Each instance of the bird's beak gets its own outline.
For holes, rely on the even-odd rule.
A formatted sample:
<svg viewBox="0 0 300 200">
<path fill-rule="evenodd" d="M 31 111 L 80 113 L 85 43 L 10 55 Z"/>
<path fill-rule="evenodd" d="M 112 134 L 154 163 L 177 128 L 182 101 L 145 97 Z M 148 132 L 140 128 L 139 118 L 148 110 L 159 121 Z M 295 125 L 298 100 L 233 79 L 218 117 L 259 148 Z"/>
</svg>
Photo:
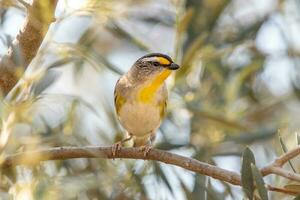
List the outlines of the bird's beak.
<svg viewBox="0 0 300 200">
<path fill-rule="evenodd" d="M 180 66 L 179 65 L 175 63 L 171 63 L 168 67 L 168 69 L 173 70 L 177 70 Z"/>
</svg>

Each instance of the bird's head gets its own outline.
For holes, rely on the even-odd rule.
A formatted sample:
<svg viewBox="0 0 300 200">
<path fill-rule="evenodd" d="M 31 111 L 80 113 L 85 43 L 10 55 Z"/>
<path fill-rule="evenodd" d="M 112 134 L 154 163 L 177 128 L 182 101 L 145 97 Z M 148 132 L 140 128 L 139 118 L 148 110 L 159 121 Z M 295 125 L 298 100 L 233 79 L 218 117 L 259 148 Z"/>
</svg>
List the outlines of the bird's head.
<svg viewBox="0 0 300 200">
<path fill-rule="evenodd" d="M 164 54 L 158 53 L 150 53 L 152 54 L 148 54 L 138 59 L 134 64 L 132 68 L 135 70 L 139 71 L 139 74 L 147 76 L 155 76 L 161 73 L 161 72 L 175 70 L 179 68 L 179 67 L 180 66 L 173 62 L 173 61 L 170 57 Z"/>
<path fill-rule="evenodd" d="M 138 59 L 134 64 L 131 69 L 135 77 L 133 77 L 134 79 L 143 81 L 159 79 L 163 81 L 170 75 L 172 70 L 177 70 L 179 67 L 179 65 L 173 62 L 173 60 L 167 55 L 159 53 L 152 53 L 144 56 Z"/>
<path fill-rule="evenodd" d="M 147 103 L 152 101 L 155 95 L 157 90 L 162 86 L 166 78 L 171 74 L 172 70 L 177 70 L 179 67 L 179 65 L 173 62 L 173 60 L 168 56 L 163 54 L 157 53 L 151 53 L 153 54 L 148 54 L 138 59 L 133 66 L 129 72 L 130 79 L 135 85 L 139 87 L 138 98 L 141 102 Z"/>
</svg>

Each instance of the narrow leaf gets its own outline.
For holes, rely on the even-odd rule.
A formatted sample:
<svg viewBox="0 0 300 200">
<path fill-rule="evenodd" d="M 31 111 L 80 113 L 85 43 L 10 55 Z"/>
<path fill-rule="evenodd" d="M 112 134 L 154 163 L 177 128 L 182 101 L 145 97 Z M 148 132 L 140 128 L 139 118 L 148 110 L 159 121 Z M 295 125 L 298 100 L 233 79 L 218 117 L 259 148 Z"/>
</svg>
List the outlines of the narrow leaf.
<svg viewBox="0 0 300 200">
<path fill-rule="evenodd" d="M 300 134 L 298 133 L 296 133 L 297 143 L 297 145 L 300 145 Z"/>
<path fill-rule="evenodd" d="M 188 199 L 192 199 L 192 193 L 186 186 L 182 181 L 182 180 L 179 179 L 180 183 L 180 185 L 187 200 Z"/>
<path fill-rule="evenodd" d="M 249 199 L 253 199 L 254 186 L 252 173 L 251 164 L 255 164 L 255 159 L 253 154 L 251 150 L 248 147 L 244 150 L 243 155 L 242 165 L 241 174 L 242 188 L 246 195 Z"/>
<path fill-rule="evenodd" d="M 158 177 L 162 180 L 163 184 L 164 182 L 165 184 L 173 196 L 174 192 L 173 189 L 168 180 L 165 174 L 161 168 L 162 167 L 158 164 L 154 164 L 155 174 L 156 172 L 157 177 Z"/>
<path fill-rule="evenodd" d="M 280 144 L 284 153 L 286 153 L 288 150 L 279 132 L 278 133 Z M 289 160 L 288 162 L 290 166 L 294 173 L 297 173 L 294 167 L 293 166 L 291 161 Z"/>
<path fill-rule="evenodd" d="M 58 71 L 48 70 L 48 72 L 43 78 L 33 85 L 33 91 L 35 96 L 37 96 L 39 95 L 48 88 L 54 83 L 55 83 L 60 76 L 61 75 Z"/>
<path fill-rule="evenodd" d="M 264 181 L 260 172 L 257 167 L 253 164 L 251 164 L 252 173 L 256 186 L 257 189 L 260 197 L 261 197 L 262 200 L 268 200 L 268 193 L 266 188 L 265 185 Z"/>
<path fill-rule="evenodd" d="M 300 200 L 300 194 L 299 194 L 292 200 Z"/>
<path fill-rule="evenodd" d="M 66 65 L 67 64 L 69 64 L 75 62 L 79 60 L 79 58 L 72 56 L 70 57 L 65 57 L 54 62 L 50 64 L 47 68 L 49 69 L 62 67 Z"/>
</svg>

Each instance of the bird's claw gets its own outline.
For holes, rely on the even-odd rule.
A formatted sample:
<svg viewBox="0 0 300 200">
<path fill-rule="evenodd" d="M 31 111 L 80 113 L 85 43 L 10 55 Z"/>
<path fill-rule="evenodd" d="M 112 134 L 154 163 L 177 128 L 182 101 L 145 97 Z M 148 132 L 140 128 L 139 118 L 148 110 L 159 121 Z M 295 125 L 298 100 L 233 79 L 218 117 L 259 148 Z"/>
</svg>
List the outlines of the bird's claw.
<svg viewBox="0 0 300 200">
<path fill-rule="evenodd" d="M 120 150 L 122 146 L 122 142 L 120 141 L 121 142 L 116 142 L 116 143 L 112 145 L 112 156 L 115 157 L 117 152 L 120 151 Z"/>
<path fill-rule="evenodd" d="M 112 145 L 112 156 L 115 157 L 117 152 L 120 151 L 121 148 L 124 143 L 132 139 L 132 135 L 130 135 L 130 136 L 126 138 L 121 141 L 117 142 L 116 143 Z"/>
<path fill-rule="evenodd" d="M 152 148 L 152 146 L 150 145 L 144 145 L 146 146 L 142 146 L 141 149 L 143 151 L 144 155 L 144 157 L 146 157 Z"/>
</svg>

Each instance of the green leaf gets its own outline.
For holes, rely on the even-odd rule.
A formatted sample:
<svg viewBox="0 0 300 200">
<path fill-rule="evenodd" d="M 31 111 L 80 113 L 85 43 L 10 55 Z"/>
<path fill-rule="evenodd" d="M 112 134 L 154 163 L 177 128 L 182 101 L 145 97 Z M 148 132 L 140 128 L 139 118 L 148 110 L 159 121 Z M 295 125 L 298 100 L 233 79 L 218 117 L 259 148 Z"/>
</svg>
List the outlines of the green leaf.
<svg viewBox="0 0 300 200">
<path fill-rule="evenodd" d="M 181 179 L 179 179 L 180 183 L 180 185 L 185 195 L 186 199 L 192 199 L 192 193 L 186 186 Z"/>
<path fill-rule="evenodd" d="M 254 186 L 252 173 L 251 164 L 255 164 L 255 159 L 253 154 L 251 150 L 248 147 L 244 150 L 243 155 L 242 165 L 241 174 L 242 188 L 246 195 L 249 199 L 253 199 Z"/>
<path fill-rule="evenodd" d="M 48 66 L 47 69 L 57 68 L 65 66 L 67 64 L 69 64 L 75 62 L 79 60 L 79 58 L 72 56 L 68 57 L 64 57 L 60 59 L 55 61 Z"/>
<path fill-rule="evenodd" d="M 154 166 L 155 174 L 167 187 L 173 196 L 174 192 L 173 189 L 168 180 L 165 174 L 161 168 L 162 167 L 158 164 L 154 163 Z"/>
<path fill-rule="evenodd" d="M 300 200 L 300 194 L 299 194 L 292 200 Z"/>
<path fill-rule="evenodd" d="M 41 178 L 37 183 L 34 189 L 34 194 L 33 192 L 35 199 L 42 199 L 46 197 L 44 196 L 46 196 L 49 189 L 48 186 L 49 188 L 50 183 L 49 179 L 45 178 Z"/>
<path fill-rule="evenodd" d="M 140 192 L 141 192 L 142 196 L 145 197 L 147 196 L 146 189 L 145 185 L 143 183 L 143 179 L 142 179 L 143 177 L 139 174 L 135 173 L 135 171 L 131 169 L 131 174 L 134 179 L 136 184 L 137 184 L 138 187 Z M 127 167 L 129 167 L 128 165 Z"/>
<path fill-rule="evenodd" d="M 280 134 L 280 132 L 278 132 L 278 133 L 280 144 L 284 153 L 286 153 L 288 150 Z M 297 173 L 294 167 L 293 166 L 291 161 L 289 160 L 288 162 L 294 173 Z"/>
<path fill-rule="evenodd" d="M 260 141 L 266 140 L 274 137 L 277 133 L 277 129 L 265 129 L 263 128 L 258 130 L 254 132 L 247 132 L 249 131 L 242 132 L 238 135 L 226 135 L 225 140 L 226 141 L 233 141 L 237 143 L 243 144 L 247 144 Z"/>
<path fill-rule="evenodd" d="M 300 145 L 300 134 L 298 133 L 296 133 L 297 145 Z"/>
<path fill-rule="evenodd" d="M 243 67 L 242 70 L 241 70 L 229 79 L 228 83 L 226 84 L 225 93 L 224 92 L 225 96 L 227 102 L 230 103 L 234 102 L 239 96 L 243 85 L 247 79 L 255 74 L 262 68 L 264 59 L 259 59 L 252 62 L 248 65 Z"/>
<path fill-rule="evenodd" d="M 205 176 L 199 175 L 201 174 L 196 174 L 194 183 L 194 187 L 192 191 L 192 197 L 189 199 L 193 200 L 200 199 L 205 199 L 206 195 L 206 191 L 205 186 L 206 188 L 206 182 L 208 178 Z"/>
<path fill-rule="evenodd" d="M 260 197 L 261 197 L 262 200 L 268 200 L 268 193 L 266 188 L 265 185 L 263 178 L 260 172 L 257 167 L 253 164 L 251 164 L 252 173 L 256 186 L 257 189 Z"/>
<path fill-rule="evenodd" d="M 140 49 L 146 51 L 151 51 L 150 47 L 142 40 L 141 40 L 133 34 L 129 32 L 126 30 L 115 21 L 112 20 L 110 23 L 109 27 L 108 25 L 107 28 L 108 30 L 121 38 L 123 38 L 127 40 Z"/>
<path fill-rule="evenodd" d="M 48 88 L 56 82 L 54 81 L 57 81 L 61 74 L 57 71 L 49 70 L 48 71 L 41 80 L 40 80 L 36 83 L 33 84 L 33 89 L 32 89 L 35 96 L 37 96 L 39 95 Z"/>
</svg>

